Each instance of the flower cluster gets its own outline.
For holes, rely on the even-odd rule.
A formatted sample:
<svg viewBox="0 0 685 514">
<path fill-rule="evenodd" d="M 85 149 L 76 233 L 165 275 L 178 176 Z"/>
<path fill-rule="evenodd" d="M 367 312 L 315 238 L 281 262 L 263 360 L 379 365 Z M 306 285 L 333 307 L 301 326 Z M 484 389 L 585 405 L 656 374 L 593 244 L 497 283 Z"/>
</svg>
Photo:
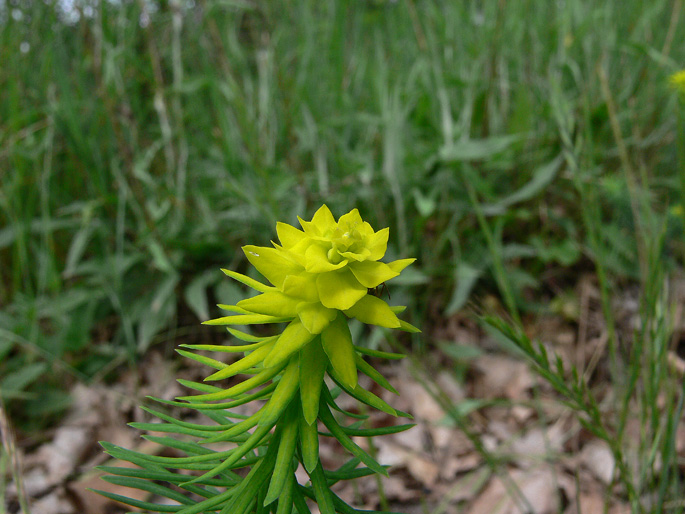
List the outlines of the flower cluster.
<svg viewBox="0 0 685 514">
<path fill-rule="evenodd" d="M 392 308 L 374 293 L 375 288 L 396 276 L 416 259 L 404 259 L 386 263 L 380 262 L 387 249 L 389 229 L 374 231 L 355 209 L 336 220 L 327 206 L 323 205 L 308 222 L 299 218 L 302 230 L 284 223 L 277 223 L 278 244 L 273 242 L 273 248 L 248 245 L 243 250 L 248 260 L 272 285 L 267 285 L 232 271 L 222 270 L 228 275 L 252 287 L 262 294 L 240 301 L 234 306 L 220 306 L 238 314 L 205 322 L 214 325 L 232 325 L 289 322 L 283 332 L 246 359 L 253 365 L 260 361 L 265 369 L 282 367 L 294 354 L 307 347 L 301 358 L 309 363 L 321 345 L 330 363 L 332 375 L 351 390 L 357 386 L 357 358 L 346 318 L 355 318 L 367 324 L 413 331 L 419 331 L 395 315 L 403 308 Z M 315 421 L 319 397 L 303 404 L 308 423 Z M 208 379 L 226 378 L 236 370 L 222 369 Z"/>
</svg>

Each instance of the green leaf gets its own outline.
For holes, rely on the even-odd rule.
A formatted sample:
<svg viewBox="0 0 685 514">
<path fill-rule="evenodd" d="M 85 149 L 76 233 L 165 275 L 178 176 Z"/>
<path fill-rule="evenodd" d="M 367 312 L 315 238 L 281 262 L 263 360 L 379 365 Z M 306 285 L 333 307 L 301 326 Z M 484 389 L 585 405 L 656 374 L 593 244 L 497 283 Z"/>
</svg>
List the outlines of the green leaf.
<svg viewBox="0 0 685 514">
<path fill-rule="evenodd" d="M 400 330 L 401 330 L 412 333 L 421 333 L 421 330 L 418 328 L 403 320 L 400 320 Z"/>
<path fill-rule="evenodd" d="M 400 328 L 401 324 L 400 321 L 385 301 L 373 295 L 367 294 L 362 298 L 351 308 L 344 311 L 347 316 L 356 318 L 363 323 L 375 325 L 388 328 Z"/>
<path fill-rule="evenodd" d="M 261 399 L 270 394 L 276 387 L 276 383 L 272 383 L 255 392 L 247 395 L 240 394 L 233 396 L 229 396 L 237 399 L 230 402 L 220 403 L 187 402 L 181 401 L 166 400 L 150 396 L 147 397 L 162 404 L 178 407 L 196 409 L 204 411 L 209 417 L 213 411 L 222 411 L 239 406 L 254 400 Z M 243 382 L 234 387 L 243 386 Z M 277 374 L 281 370 L 276 370 L 274 374 Z M 196 396 L 189 396 L 188 398 L 196 398 Z M 237 418 L 238 415 L 232 414 L 232 416 Z"/>
<path fill-rule="evenodd" d="M 507 149 L 523 137 L 519 135 L 506 135 L 502 136 L 495 136 L 483 139 L 467 139 L 458 141 L 442 148 L 439 153 L 439 160 L 444 163 L 455 163 L 465 161 L 482 160 L 496 155 Z"/>
<path fill-rule="evenodd" d="M 397 410 L 393 408 L 383 400 L 374 394 L 358 385 L 353 389 L 346 386 L 335 373 L 330 373 L 333 380 L 344 389 L 346 393 L 363 403 L 396 417 L 398 416 L 411 417 L 409 414 Z"/>
<path fill-rule="evenodd" d="M 166 414 L 145 406 L 141 406 L 141 409 L 165 421 L 187 428 L 211 432 L 222 431 L 232 427 L 232 425 L 204 425 L 182 421 L 177 419 L 172 416 Z"/>
<path fill-rule="evenodd" d="M 462 261 L 457 264 L 455 272 L 455 278 L 456 286 L 449 303 L 446 308 L 446 314 L 449 315 L 453 314 L 461 309 L 467 301 L 472 290 L 478 279 L 481 275 L 483 271 L 483 267 L 475 267 L 466 262 Z"/>
<path fill-rule="evenodd" d="M 230 468 L 248 453 L 256 448 L 269 433 L 274 424 L 258 427 L 252 434 L 247 441 L 237 448 L 230 450 L 231 454 L 226 459 L 226 460 L 206 473 L 187 482 L 181 485 L 198 483 L 207 478 L 211 478 L 222 472 Z M 225 452 L 217 452 L 222 454 Z"/>
<path fill-rule="evenodd" d="M 282 419 L 282 427 L 280 437 L 278 440 L 278 451 L 275 463 L 274 470 L 264 502 L 265 506 L 271 503 L 280 497 L 286 483 L 292 476 L 292 462 L 297 443 L 299 409 L 299 405 L 295 405 L 295 408 L 288 409 Z M 270 444 L 274 444 L 274 438 Z"/>
<path fill-rule="evenodd" d="M 344 390 L 339 386 L 333 389 L 333 393 L 329 391 L 327 387 L 323 387 L 321 393 L 322 399 L 326 401 L 330 407 L 348 417 L 359 420 L 365 420 L 369 418 L 369 416 L 364 414 L 359 414 L 344 410 L 335 403 L 335 398 Z"/>
<path fill-rule="evenodd" d="M 341 480 L 351 480 L 357 478 L 373 475 L 375 475 L 376 472 L 366 467 L 357 467 L 361 462 L 358 458 L 354 457 L 347 462 L 335 471 L 324 470 L 325 475 L 327 480 L 331 486 L 335 483 Z"/>
<path fill-rule="evenodd" d="M 218 460 L 220 461 L 232 458 L 237 452 L 238 448 L 231 448 L 233 449 L 217 452 L 212 451 L 208 454 L 188 456 L 189 457 L 170 457 L 155 455 L 139 454 L 142 459 L 167 467 L 174 467 L 178 469 L 186 469 L 186 466 L 199 463 L 211 463 Z M 242 455 L 232 462 L 233 465 Z"/>
<path fill-rule="evenodd" d="M 277 338 L 275 337 L 263 339 L 262 341 L 248 345 L 233 346 L 227 345 L 218 345 L 196 344 L 180 344 L 179 346 L 193 350 L 200 351 L 211 351 L 229 353 L 236 353 L 253 351 L 263 346 L 269 342 L 269 339 L 275 340 Z"/>
<path fill-rule="evenodd" d="M 288 477 L 287 477 L 279 498 L 276 514 L 291 514 L 292 512 L 294 500 L 293 497 L 293 493 L 296 483 L 296 479 L 292 470 Z"/>
<path fill-rule="evenodd" d="M 358 301 L 367 294 L 368 290 L 360 283 L 349 269 L 319 274 L 316 279 L 317 290 L 322 304 L 327 307 L 332 309 L 345 310 L 350 308 Z"/>
<path fill-rule="evenodd" d="M 42 362 L 30 364 L 21 367 L 17 370 L 5 376 L 0 385 L 0 397 L 7 399 L 12 397 L 40 378 L 44 374 L 48 367 L 46 363 Z"/>
<path fill-rule="evenodd" d="M 297 514 L 312 514 L 307 504 L 303 491 L 307 490 L 303 487 L 296 483 L 295 482 L 293 490 L 293 503 L 297 510 Z"/>
<path fill-rule="evenodd" d="M 360 356 L 355 353 L 355 361 L 357 369 L 368 376 L 378 384 L 394 394 L 399 394 L 397 390 L 390 384 L 386 378 L 368 363 Z"/>
<path fill-rule="evenodd" d="M 153 471 L 139 468 L 108 466 L 99 466 L 95 469 L 112 475 L 127 476 L 157 481 L 164 481 L 175 484 L 187 481 L 187 475 L 178 473 Z M 225 486 L 231 483 L 226 476 L 219 479 L 204 482 L 209 485 L 218 486 Z M 236 479 L 235 483 L 239 482 Z M 204 494 L 207 495 L 206 491 Z"/>
<path fill-rule="evenodd" d="M 204 438 L 207 437 L 207 431 L 203 431 L 195 429 L 183 427 L 172 423 L 154 423 L 132 422 L 127 424 L 133 428 L 144 431 L 157 432 L 172 433 L 181 434 Z"/>
<path fill-rule="evenodd" d="M 286 408 L 297 392 L 299 384 L 299 371 L 300 365 L 299 356 L 295 355 L 291 359 L 268 403 L 261 410 L 262 415 L 259 424 L 260 426 L 267 425 L 273 425 Z"/>
<path fill-rule="evenodd" d="M 229 488 L 229 489 L 217 495 L 211 497 L 192 506 L 189 506 L 177 511 L 180 514 L 198 514 L 206 511 L 210 511 L 213 507 L 220 505 L 236 493 L 233 488 Z"/>
<path fill-rule="evenodd" d="M 261 292 L 266 292 L 275 290 L 275 288 L 264 284 L 245 275 L 229 270 L 225 269 L 221 269 L 221 271 L 230 277 L 246 285 L 251 288 Z"/>
<path fill-rule="evenodd" d="M 331 365 L 342 382 L 351 389 L 355 388 L 357 384 L 357 371 L 354 348 L 348 324 L 344 316 L 341 312 L 322 333 L 321 338 L 323 348 L 327 355 Z"/>
<path fill-rule="evenodd" d="M 373 437 L 398 433 L 405 431 L 417 425 L 415 424 L 405 424 L 386 427 L 380 427 L 372 429 L 357 429 L 346 427 L 341 427 L 349 436 L 358 437 Z"/>
<path fill-rule="evenodd" d="M 500 200 L 494 204 L 482 206 L 483 213 L 487 215 L 503 215 L 511 205 L 521 202 L 529 200 L 541 192 L 553 181 L 561 167 L 564 160 L 563 154 L 560 154 L 551 161 L 536 169 L 533 173 L 532 179 L 522 187 L 510 195 Z"/>
<path fill-rule="evenodd" d="M 185 357 L 196 361 L 207 366 L 220 370 L 226 368 L 228 365 L 215 359 L 183 350 L 179 349 L 174 349 L 177 353 Z"/>
<path fill-rule="evenodd" d="M 163 512 L 180 512 L 183 507 L 182 505 L 163 505 L 137 500 L 121 495 L 96 489 L 89 489 L 89 490 L 115 501 L 141 509 L 149 511 L 162 513 Z"/>
<path fill-rule="evenodd" d="M 237 306 L 245 309 L 251 312 L 281 317 L 292 317 L 297 314 L 296 307 L 301 300 L 287 296 L 279 291 L 270 291 L 238 302 Z"/>
<path fill-rule="evenodd" d="M 179 400 L 198 401 L 210 401 L 223 400 L 229 398 L 234 398 L 240 394 L 244 393 L 270 380 L 279 373 L 284 366 L 276 367 L 265 369 L 258 374 L 228 389 L 203 395 L 186 396 L 178 397 Z"/>
<path fill-rule="evenodd" d="M 261 507 L 259 499 L 263 486 L 273 474 L 277 453 L 277 446 L 269 448 L 261 460 L 253 467 L 245 478 L 238 487 L 234 489 L 235 494 L 232 500 L 224 506 L 220 513 L 235 514 L 248 514 L 249 511 L 257 513 L 264 512 L 259 508 Z M 256 502 L 258 502 L 256 511 L 252 511 L 251 507 Z"/>
<path fill-rule="evenodd" d="M 256 314 L 246 314 L 244 315 L 239 315 L 223 317 L 202 322 L 206 325 L 245 325 L 258 324 L 279 323 L 291 320 L 287 317 L 279 317 Z"/>
<path fill-rule="evenodd" d="M 189 456 L 198 455 L 208 455 L 214 453 L 215 451 L 202 444 L 187 440 L 181 440 L 178 438 L 166 436 L 155 436 L 147 434 L 143 436 L 143 439 L 156 443 L 169 449 L 175 449 L 185 453 Z"/>
<path fill-rule="evenodd" d="M 147 480 L 137 478 L 118 476 L 109 475 L 101 477 L 106 481 L 113 484 L 149 492 L 150 493 L 167 498 L 186 505 L 192 504 L 192 500 L 191 500 L 179 492 Z"/>
<path fill-rule="evenodd" d="M 328 363 L 328 359 L 322 347 L 320 338 L 316 338 L 300 350 L 300 394 L 303 414 L 304 418 L 309 425 L 315 423 L 318 412 L 320 393 L 324 382 L 324 376 Z"/>
<path fill-rule="evenodd" d="M 147 459 L 147 456 L 131 450 L 103 441 L 98 442 L 102 446 L 106 453 L 114 458 L 132 463 L 141 467 L 147 470 L 158 472 L 164 472 L 168 471 L 160 465 Z"/>
<path fill-rule="evenodd" d="M 263 337 L 257 336 L 231 328 L 232 327 L 227 327 L 228 332 L 238 339 L 247 342 L 256 342 L 263 341 L 270 338 L 268 337 Z"/>
<path fill-rule="evenodd" d="M 276 340 L 273 340 L 255 350 L 236 362 L 228 366 L 205 378 L 206 381 L 222 380 L 243 372 L 262 362 L 266 356 L 270 353 L 276 344 Z"/>
<path fill-rule="evenodd" d="M 181 277 L 176 272 L 172 272 L 165 278 L 157 288 L 147 311 L 138 324 L 137 347 L 140 354 L 144 353 L 147 349 L 154 336 L 169 322 L 176 312 L 176 298 L 175 289 Z"/>
<path fill-rule="evenodd" d="M 254 314 L 254 313 L 236 305 L 226 304 L 218 304 L 217 306 L 221 309 L 227 311 L 236 313 L 241 314 Z"/>
<path fill-rule="evenodd" d="M 360 353 L 373 357 L 393 360 L 402 359 L 406 357 L 404 354 L 385 352 L 377 350 L 374 350 L 358 346 L 355 346 L 355 350 Z"/>
<path fill-rule="evenodd" d="M 221 388 L 213 385 L 192 381 L 184 379 L 177 379 L 177 383 L 178 382 L 185 387 L 195 390 L 207 393 L 218 392 L 224 390 Z"/>
<path fill-rule="evenodd" d="M 318 506 L 321 514 L 336 514 L 336 510 L 334 506 L 332 494 L 329 487 L 323 472 L 323 471 L 320 461 L 313 471 L 309 475 L 311 479 Z"/>
<path fill-rule="evenodd" d="M 302 456 L 302 462 L 308 473 L 312 472 L 319 462 L 319 439 L 316 422 L 309 424 L 304 418 L 300 417 L 299 420 L 300 448 Z"/>
<path fill-rule="evenodd" d="M 262 415 L 260 411 L 250 416 L 246 419 L 221 432 L 221 433 L 208 438 L 204 442 L 204 444 L 208 444 L 225 441 L 230 441 L 239 436 L 243 435 L 250 429 L 257 425 Z"/>
<path fill-rule="evenodd" d="M 207 287 L 212 283 L 216 281 L 217 275 L 214 270 L 204 273 L 196 277 L 185 287 L 184 294 L 184 298 L 186 303 L 198 318 L 202 320 L 209 318 L 209 307 L 207 295 Z"/>
<path fill-rule="evenodd" d="M 327 404 L 322 400 L 319 411 L 319 416 L 321 420 L 335 438 L 339 441 L 342 446 L 359 459 L 368 467 L 372 469 L 377 473 L 388 476 L 386 469 L 377 462 L 350 439 L 334 418 Z"/>
<path fill-rule="evenodd" d="M 292 354 L 296 352 L 314 338 L 315 336 L 307 330 L 297 317 L 285 329 L 278 339 L 270 354 L 264 360 L 264 365 L 266 368 L 278 365 L 286 361 Z"/>
</svg>

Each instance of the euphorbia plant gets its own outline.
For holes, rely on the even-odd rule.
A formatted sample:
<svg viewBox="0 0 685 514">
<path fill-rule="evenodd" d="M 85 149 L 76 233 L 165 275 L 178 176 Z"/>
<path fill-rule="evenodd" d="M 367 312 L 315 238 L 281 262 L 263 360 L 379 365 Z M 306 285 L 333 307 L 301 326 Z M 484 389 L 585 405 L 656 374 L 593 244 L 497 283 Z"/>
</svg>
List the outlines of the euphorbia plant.
<svg viewBox="0 0 685 514">
<path fill-rule="evenodd" d="M 232 315 L 204 322 L 209 325 L 225 325 L 234 338 L 246 344 L 233 345 L 185 345 L 179 353 L 217 370 L 201 383 L 179 380 L 183 385 L 200 393 L 170 401 L 155 399 L 159 402 L 196 410 L 209 418 L 209 424 L 189 423 L 150 408 L 144 409 L 161 419 L 162 423 L 132 423 L 138 429 L 173 434 L 177 437 L 144 436 L 150 440 L 185 454 L 183 458 L 138 453 L 106 442 L 102 445 L 111 456 L 135 464 L 137 468 L 103 467 L 110 482 L 146 491 L 165 500 L 155 503 L 103 492 L 105 496 L 149 511 L 188 514 L 214 512 L 225 514 L 310 512 L 305 499 L 315 500 L 323 514 L 358 512 L 333 493 L 329 486 L 338 481 L 387 471 L 351 439 L 355 436 L 369 437 L 406 430 L 411 424 L 375 429 L 361 428 L 363 417 L 341 410 L 334 399 L 342 390 L 360 402 L 395 416 L 407 416 L 358 384 L 358 372 L 364 373 L 379 385 L 396 393 L 391 384 L 363 358 L 369 356 L 393 359 L 403 356 L 363 348 L 353 343 L 347 320 L 354 318 L 363 323 L 415 332 L 419 330 L 396 316 L 405 307 L 391 307 L 375 293 L 382 284 L 398 275 L 414 258 L 381 263 L 387 247 L 389 229 L 374 231 L 355 209 L 336 220 L 324 204 L 310 221 L 299 220 L 303 230 L 283 223 L 276 224 L 279 243 L 269 247 L 246 246 L 242 249 L 249 261 L 270 285 L 233 271 L 223 270 L 225 274 L 260 293 L 232 305 L 219 305 Z M 351 455 L 351 459 L 337 470 L 324 470 L 319 457 L 319 436 L 334 437 Z M 233 328 L 240 325 L 286 324 L 276 335 L 259 336 Z M 245 353 L 243 357 L 230 365 L 195 352 Z M 256 400 L 266 401 L 255 414 L 246 417 L 231 410 Z M 209 383 L 222 381 L 240 374 L 250 377 L 226 389 Z M 311 480 L 304 484 L 299 483 L 294 472 L 301 463 Z M 341 424 L 333 410 L 359 420 L 350 425 Z M 326 430 L 319 432 L 319 421 Z M 331 386 L 324 380 L 327 373 Z"/>
</svg>

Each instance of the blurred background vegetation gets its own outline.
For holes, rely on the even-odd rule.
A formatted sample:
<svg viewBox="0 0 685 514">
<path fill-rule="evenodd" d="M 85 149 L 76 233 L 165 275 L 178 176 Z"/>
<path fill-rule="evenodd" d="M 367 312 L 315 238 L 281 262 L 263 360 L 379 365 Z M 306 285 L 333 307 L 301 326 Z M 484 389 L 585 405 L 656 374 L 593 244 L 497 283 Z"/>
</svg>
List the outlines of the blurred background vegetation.
<svg viewBox="0 0 685 514">
<path fill-rule="evenodd" d="M 325 201 L 337 216 L 357 206 L 374 228 L 391 227 L 390 258 L 416 256 L 419 261 L 391 291 L 393 304 L 409 304 L 408 319 L 425 331 L 408 343 L 418 352 L 434 350 L 433 329 L 474 301 L 523 325 L 538 314 L 557 311 L 574 318 L 565 301 L 584 273 L 599 274 L 604 295 L 650 280 L 650 262 L 669 274 L 681 271 L 684 256 L 685 142 L 682 104 L 667 79 L 685 64 L 685 31 L 679 19 L 682 1 L 628 0 L 599 2 L 358 0 L 352 2 L 207 0 L 1 0 L 0 15 L 0 395 L 18 427 L 29 432 L 55 420 L 69 403 L 69 384 L 113 380 L 123 364 L 133 364 L 155 344 L 171 355 L 175 344 L 216 337 L 199 322 L 217 314 L 214 303 L 233 303 L 239 293 L 218 268 L 246 269 L 242 244 L 269 244 L 277 220 L 296 224 L 296 214 L 307 218 Z"/>
</svg>

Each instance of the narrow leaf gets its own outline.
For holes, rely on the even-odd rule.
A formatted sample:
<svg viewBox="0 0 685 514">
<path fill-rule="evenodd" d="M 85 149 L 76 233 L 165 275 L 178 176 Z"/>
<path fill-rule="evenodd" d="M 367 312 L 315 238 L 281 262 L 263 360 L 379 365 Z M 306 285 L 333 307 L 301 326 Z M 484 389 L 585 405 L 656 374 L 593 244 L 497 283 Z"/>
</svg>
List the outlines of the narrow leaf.
<svg viewBox="0 0 685 514">
<path fill-rule="evenodd" d="M 312 473 L 309 475 L 311 479 L 318 506 L 321 514 L 336 514 L 336 510 L 334 506 L 332 495 L 322 469 L 320 461 Z"/>
<path fill-rule="evenodd" d="M 273 424 L 271 425 L 259 426 L 250 437 L 250 438 L 239 447 L 232 450 L 230 456 L 225 461 L 208 472 L 181 485 L 198 483 L 207 478 L 211 478 L 225 470 L 230 468 L 244 456 L 258 446 L 261 441 L 266 437 L 273 426 Z"/>
<path fill-rule="evenodd" d="M 262 415 L 258 425 L 273 425 L 288 405 L 297 392 L 299 384 L 299 370 L 300 364 L 298 355 L 295 355 L 290 361 L 269 401 L 261 410 Z"/>
<path fill-rule="evenodd" d="M 207 366 L 220 370 L 226 368 L 228 365 L 215 359 L 183 350 L 179 349 L 174 350 L 179 354 L 185 357 L 196 361 Z"/>
<path fill-rule="evenodd" d="M 245 275 L 238 273 L 234 271 L 225 269 L 221 269 L 221 271 L 230 277 L 246 285 L 251 288 L 261 292 L 266 292 L 275 290 L 275 288 L 262 283 Z"/>
<path fill-rule="evenodd" d="M 137 500 L 121 495 L 96 489 L 89 489 L 89 490 L 112 500 L 141 509 L 149 511 L 162 513 L 163 512 L 181 512 L 183 506 L 179 505 L 163 505 Z"/>
<path fill-rule="evenodd" d="M 259 342 L 247 345 L 238 345 L 234 346 L 226 345 L 193 344 L 181 344 L 178 346 L 198 351 L 211 351 L 229 353 L 233 353 L 253 351 L 263 346 L 269 342 L 268 339 Z"/>
<path fill-rule="evenodd" d="M 242 325 L 261 324 L 278 323 L 290 321 L 290 318 L 286 317 L 279 317 L 257 314 L 237 314 L 239 315 L 223 317 L 203 322 L 206 325 Z"/>
<path fill-rule="evenodd" d="M 290 408 L 285 414 L 282 422 L 283 426 L 278 444 L 278 451 L 273 473 L 263 505 L 268 505 L 280 497 L 287 481 L 292 475 L 291 463 L 294 455 L 297 443 L 298 427 L 299 406 L 295 405 L 296 408 Z"/>
<path fill-rule="evenodd" d="M 301 417 L 299 418 L 300 427 L 300 449 L 302 456 L 304 466 L 308 473 L 312 472 L 319 462 L 319 441 L 317 427 L 316 423 L 310 424 Z"/>
<path fill-rule="evenodd" d="M 179 397 L 180 400 L 199 401 L 206 401 L 223 400 L 229 398 L 234 398 L 240 394 L 244 393 L 258 386 L 263 384 L 278 374 L 284 366 L 280 367 L 269 368 L 264 370 L 258 374 L 228 389 L 218 392 L 201 395 Z"/>
<path fill-rule="evenodd" d="M 286 361 L 292 354 L 296 352 L 314 338 L 315 336 L 308 331 L 303 325 L 297 317 L 285 329 L 278 339 L 271 353 L 264 359 L 264 366 L 269 367 L 276 366 Z"/>
<path fill-rule="evenodd" d="M 357 354 L 355 354 L 355 359 L 356 365 L 358 370 L 370 377 L 375 382 L 389 391 L 395 394 L 399 394 L 397 390 L 393 387 L 385 377 L 368 363 L 360 356 Z"/>
<path fill-rule="evenodd" d="M 262 346 L 261 346 L 238 361 L 205 378 L 205 381 L 212 381 L 225 379 L 245 371 L 262 362 L 272 349 L 276 343 L 275 339 Z"/>
<path fill-rule="evenodd" d="M 320 338 L 315 338 L 300 351 L 300 394 L 303 414 L 307 423 L 311 425 L 316 421 L 318 411 L 320 394 L 323 384 L 325 371 L 328 363 L 328 359 L 322 347 Z"/>
<path fill-rule="evenodd" d="M 332 367 L 345 385 L 353 390 L 357 386 L 357 368 L 355 362 L 355 353 L 351 335 L 347 321 L 343 314 L 339 314 L 321 334 L 321 340 L 323 348 L 327 355 Z"/>
<path fill-rule="evenodd" d="M 373 357 L 393 360 L 398 359 L 402 359 L 406 357 L 406 355 L 402 354 L 385 352 L 377 350 L 374 350 L 358 346 L 355 346 L 355 350 L 360 353 Z"/>
<path fill-rule="evenodd" d="M 334 418 L 327 403 L 322 400 L 319 411 L 319 417 L 324 424 L 335 438 L 339 441 L 341 445 L 355 456 L 359 458 L 366 466 L 383 475 L 388 476 L 386 469 L 382 466 L 356 444 L 352 440 L 343 430 Z"/>
</svg>

